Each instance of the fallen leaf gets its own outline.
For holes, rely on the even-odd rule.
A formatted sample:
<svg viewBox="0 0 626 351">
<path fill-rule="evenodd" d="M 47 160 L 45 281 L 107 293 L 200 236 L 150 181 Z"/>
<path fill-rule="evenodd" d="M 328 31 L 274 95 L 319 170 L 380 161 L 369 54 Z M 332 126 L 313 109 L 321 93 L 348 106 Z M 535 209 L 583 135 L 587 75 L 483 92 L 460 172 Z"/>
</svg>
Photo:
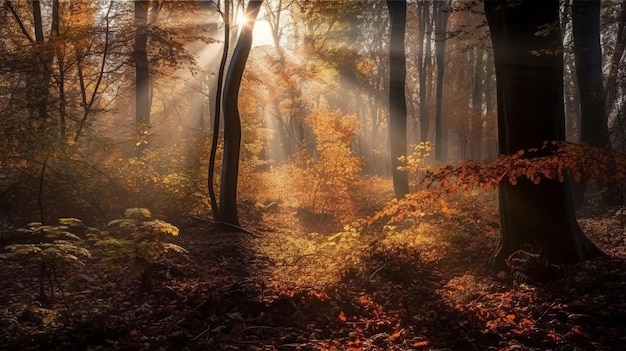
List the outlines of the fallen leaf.
<svg viewBox="0 0 626 351">
<path fill-rule="evenodd" d="M 343 322 L 346 322 L 347 320 L 347 319 L 343 311 L 341 311 L 338 316 L 338 319 Z"/>
<path fill-rule="evenodd" d="M 403 328 L 401 329 L 400 329 L 393 333 L 390 337 L 392 340 L 397 340 L 401 335 L 404 330 Z"/>
<path fill-rule="evenodd" d="M 506 319 L 510 321 L 514 321 L 516 318 L 515 314 L 508 314 L 507 316 L 506 314 Z"/>
<path fill-rule="evenodd" d="M 414 342 L 412 346 L 416 348 L 420 348 L 427 347 L 429 345 L 429 341 L 426 340 L 422 341 Z"/>
</svg>

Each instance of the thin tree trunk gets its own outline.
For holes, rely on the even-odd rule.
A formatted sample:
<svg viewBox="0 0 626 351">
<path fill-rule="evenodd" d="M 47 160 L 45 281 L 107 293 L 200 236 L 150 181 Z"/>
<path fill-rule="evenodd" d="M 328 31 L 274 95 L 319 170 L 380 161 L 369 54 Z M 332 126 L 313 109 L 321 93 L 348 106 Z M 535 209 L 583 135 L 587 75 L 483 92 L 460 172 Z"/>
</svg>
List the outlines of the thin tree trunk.
<svg viewBox="0 0 626 351">
<path fill-rule="evenodd" d="M 39 0 L 32 0 L 33 23 L 35 35 L 35 43 L 39 45 L 40 50 L 37 54 L 41 66 L 36 73 L 36 79 L 30 83 L 33 87 L 31 99 L 35 113 L 34 115 L 38 120 L 42 121 L 46 119 L 48 115 L 49 85 L 50 85 L 50 67 L 52 56 L 49 51 L 44 45 L 45 41 L 43 27 L 43 22 L 41 10 L 41 5 Z"/>
<path fill-rule="evenodd" d="M 419 4 L 421 15 L 419 19 L 418 40 L 418 59 L 419 81 L 419 108 L 420 130 L 420 141 L 425 142 L 428 140 L 429 122 L 426 105 L 427 105 L 427 86 L 426 81 L 428 72 L 427 71 L 427 63 L 426 59 L 431 59 L 427 56 L 424 56 L 430 54 L 428 47 L 425 54 L 425 46 L 430 47 L 430 34 L 426 36 L 426 30 L 428 23 L 429 25 L 430 2 L 426 1 L 421 1 Z"/>
<path fill-rule="evenodd" d="M 217 148 L 218 144 L 220 120 L 222 107 L 221 106 L 223 88 L 222 90 L 224 74 L 228 56 L 230 36 L 230 0 L 225 0 L 225 8 L 223 16 L 224 24 L 224 44 L 215 90 L 216 94 L 214 99 L 215 103 L 214 108 L 212 124 L 213 131 L 212 136 L 212 140 L 208 168 L 208 188 L 214 221 L 220 218 L 219 214 L 220 212 L 215 193 L 214 178 Z"/>
<path fill-rule="evenodd" d="M 250 0 L 245 12 L 247 20 L 243 27 L 235 48 L 225 81 L 224 92 L 224 151 L 221 182 L 219 220 L 225 223 L 239 226 L 237 210 L 237 189 L 241 136 L 241 124 L 238 103 L 240 85 L 248 56 L 252 46 L 253 30 L 263 0 Z"/>
<path fill-rule="evenodd" d="M 135 40 L 134 55 L 136 75 L 136 94 L 135 99 L 136 107 L 135 122 L 137 134 L 137 139 L 136 144 L 138 157 L 144 155 L 147 149 L 150 126 L 150 112 L 151 108 L 150 89 L 150 79 L 148 57 L 147 47 L 148 43 L 147 20 L 148 15 L 149 1 L 143 1 L 137 0 L 134 5 L 135 17 Z"/>
<path fill-rule="evenodd" d="M 437 1 L 434 8 L 435 22 L 435 42 L 437 65 L 436 105 L 435 126 L 435 159 L 440 162 L 445 161 L 446 141 L 444 138 L 442 109 L 443 95 L 443 82 L 445 70 L 445 51 L 446 37 L 448 18 L 448 5 L 442 1 Z"/>
</svg>

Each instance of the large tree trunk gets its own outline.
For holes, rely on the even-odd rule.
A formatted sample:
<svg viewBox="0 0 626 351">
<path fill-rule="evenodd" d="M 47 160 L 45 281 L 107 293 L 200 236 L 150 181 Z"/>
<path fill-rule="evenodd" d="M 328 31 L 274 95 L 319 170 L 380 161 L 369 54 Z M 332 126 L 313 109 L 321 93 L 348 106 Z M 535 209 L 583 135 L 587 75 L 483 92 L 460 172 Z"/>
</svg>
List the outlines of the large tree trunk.
<svg viewBox="0 0 626 351">
<path fill-rule="evenodd" d="M 245 13 L 248 20 L 244 25 L 234 51 L 225 81 L 223 102 L 224 124 L 224 149 L 220 193 L 219 220 L 232 225 L 239 225 L 237 210 L 237 189 L 241 136 L 241 124 L 238 106 L 238 98 L 241 81 L 248 56 L 252 46 L 253 30 L 256 19 L 263 0 L 250 0 Z"/>
<path fill-rule="evenodd" d="M 135 38 L 134 56 L 136 75 L 136 97 L 135 95 L 136 109 L 135 120 L 137 136 L 137 155 L 140 156 L 146 152 L 150 125 L 150 112 L 151 108 L 150 89 L 150 81 L 148 57 L 147 46 L 148 41 L 147 22 L 149 1 L 135 1 L 134 7 L 135 21 Z"/>
<path fill-rule="evenodd" d="M 387 3 L 390 19 L 390 58 L 389 113 L 390 144 L 392 175 L 395 194 L 397 198 L 401 198 L 409 193 L 408 174 L 404 171 L 400 171 L 398 168 L 401 164 L 398 157 L 407 155 L 407 136 L 406 134 L 407 112 L 405 86 L 406 72 L 406 61 L 404 41 L 406 22 L 406 1 L 397 1 L 389 0 Z"/>
<path fill-rule="evenodd" d="M 565 136 L 563 93 L 563 58 L 559 50 L 562 45 L 559 21 L 559 0 L 546 0 L 539 2 L 525 0 L 511 7 L 506 1 L 485 1 L 485 9 L 491 33 L 497 82 L 498 122 L 500 153 L 511 154 L 519 150 L 541 146 L 544 141 L 563 140 Z M 515 186 L 503 180 L 499 188 L 500 198 L 501 236 L 497 250 L 492 259 L 492 268 L 499 269 L 504 268 L 504 262 L 512 253 L 524 248 L 526 244 L 535 245 L 551 258 L 564 262 L 576 262 L 602 255 L 601 251 L 586 237 L 576 222 L 568 183 L 543 179 L 539 185 L 535 185 L 523 177 Z M 549 24 L 558 24 L 538 35 L 534 33 Z M 542 49 L 558 51 L 537 54 Z"/>
</svg>

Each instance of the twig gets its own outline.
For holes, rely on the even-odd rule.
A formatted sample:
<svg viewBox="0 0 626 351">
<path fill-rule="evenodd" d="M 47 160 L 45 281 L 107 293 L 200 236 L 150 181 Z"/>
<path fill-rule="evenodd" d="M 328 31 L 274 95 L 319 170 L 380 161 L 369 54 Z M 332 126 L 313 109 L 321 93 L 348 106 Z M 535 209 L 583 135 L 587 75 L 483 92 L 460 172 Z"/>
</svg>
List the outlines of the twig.
<svg viewBox="0 0 626 351">
<path fill-rule="evenodd" d="M 213 221 L 212 223 L 216 225 L 224 226 L 230 228 L 235 229 L 238 231 L 240 231 L 250 235 L 256 238 L 260 237 L 261 236 L 257 234 L 240 226 L 224 222 L 218 221 Z"/>
<path fill-rule="evenodd" d="M 44 216 L 43 203 L 42 196 L 43 198 L 44 177 L 47 164 L 48 160 L 47 156 L 42 165 L 38 194 L 38 204 L 40 212 L 40 221 L 43 225 L 44 221 Z"/>
<path fill-rule="evenodd" d="M 323 254 L 316 253 L 312 253 L 310 254 L 306 254 L 298 256 L 291 264 L 284 264 L 281 266 L 296 266 L 299 261 L 303 258 L 305 257 L 318 256 L 325 257 L 330 259 L 334 259 L 334 257 Z"/>
<path fill-rule="evenodd" d="M 267 326 L 250 326 L 242 329 L 234 335 L 234 337 L 238 337 L 241 334 L 247 331 L 257 329 L 265 330 L 269 330 L 274 331 L 278 333 L 282 333 L 282 331 L 276 328 Z"/>
<path fill-rule="evenodd" d="M 369 280 L 373 280 L 371 279 L 381 270 L 386 267 L 387 264 L 383 264 L 382 266 L 377 269 L 369 276 Z"/>
<path fill-rule="evenodd" d="M 193 341 L 194 341 L 208 333 L 211 329 L 210 325 L 209 327 L 208 327 L 203 331 L 199 334 L 190 340 Z"/>
</svg>

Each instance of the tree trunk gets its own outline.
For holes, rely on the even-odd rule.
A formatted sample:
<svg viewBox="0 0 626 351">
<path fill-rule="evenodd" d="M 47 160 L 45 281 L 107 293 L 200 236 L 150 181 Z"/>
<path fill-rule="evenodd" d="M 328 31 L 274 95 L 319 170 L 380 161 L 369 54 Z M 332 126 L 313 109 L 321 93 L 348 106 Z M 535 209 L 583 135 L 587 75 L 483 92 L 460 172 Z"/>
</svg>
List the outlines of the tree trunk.
<svg viewBox="0 0 626 351">
<path fill-rule="evenodd" d="M 32 87 L 31 101 L 33 112 L 33 116 L 38 120 L 38 124 L 47 119 L 48 113 L 49 88 L 50 82 L 50 67 L 52 56 L 48 48 L 44 47 L 45 41 L 43 27 L 43 23 L 40 0 L 32 0 L 33 23 L 35 35 L 35 42 L 39 47 L 37 53 L 40 66 L 36 68 L 35 79 L 30 84 Z"/>
<path fill-rule="evenodd" d="M 148 39 L 147 24 L 149 1 L 135 1 L 134 7 L 135 15 L 135 37 L 134 56 L 136 75 L 136 94 L 135 98 L 136 106 L 135 122 L 137 135 L 136 145 L 137 151 L 137 156 L 142 156 L 147 149 L 147 147 L 150 125 L 150 112 L 151 108 L 150 89 L 150 81 L 148 57 L 147 46 Z"/>
<path fill-rule="evenodd" d="M 485 9 L 492 38 L 497 85 L 497 90 L 500 154 L 512 154 L 519 150 L 542 146 L 543 141 L 564 140 L 565 134 L 563 91 L 563 58 L 559 50 L 562 46 L 559 19 L 559 0 L 546 0 L 539 2 L 527 0 L 510 7 L 506 1 L 485 1 Z M 500 200 L 501 230 L 500 242 L 491 262 L 493 269 L 503 269 L 505 261 L 511 254 L 530 245 L 534 245 L 549 257 L 562 262 L 577 262 L 603 254 L 584 234 L 576 222 L 570 194 L 569 183 L 543 179 L 539 185 L 535 185 L 525 178 L 519 178 L 516 186 L 504 181 L 499 186 Z M 540 35 L 534 34 L 548 24 L 558 24 Z M 557 50 L 548 54 L 534 52 L 542 49 Z"/>
<path fill-rule="evenodd" d="M 609 71 L 608 74 L 606 87 L 607 98 L 606 107 L 612 112 L 615 103 L 618 101 L 618 75 L 620 67 L 620 64 L 626 48 L 626 1 L 622 1 L 620 7 L 618 21 L 618 28 L 615 37 L 615 46 L 613 54 L 610 59 Z M 619 110 L 616 106 L 614 110 Z"/>
<path fill-rule="evenodd" d="M 401 164 L 398 158 L 407 155 L 407 138 L 406 134 L 407 116 L 406 95 L 405 90 L 406 68 L 406 61 L 404 41 L 406 22 L 406 1 L 398 1 L 388 0 L 387 4 L 389 12 L 390 22 L 390 66 L 389 70 L 390 74 L 389 93 L 389 118 L 390 144 L 392 175 L 395 194 L 398 199 L 403 197 L 409 193 L 408 174 L 404 171 L 397 170 Z"/>
<path fill-rule="evenodd" d="M 208 189 L 212 213 L 215 221 L 220 218 L 218 205 L 215 192 L 214 177 L 220 125 L 220 120 L 222 112 L 222 105 L 221 107 L 223 88 L 223 81 L 224 73 L 228 57 L 230 33 L 230 0 L 225 0 L 224 5 L 225 10 L 223 15 L 224 27 L 224 43 L 217 79 L 215 85 L 215 93 L 214 104 L 210 105 L 213 110 L 211 123 L 212 127 L 212 138 L 208 168 Z"/>
<path fill-rule="evenodd" d="M 595 146 L 609 146 L 608 119 L 605 102 L 605 96 L 603 84 L 602 63 L 602 54 L 600 42 L 600 0 L 574 0 L 572 10 L 575 66 L 579 92 L 581 117 L 580 136 L 580 142 Z M 582 205 L 588 179 L 587 177 L 577 184 L 573 184 L 573 195 L 575 207 L 579 209 Z"/>
<path fill-rule="evenodd" d="M 448 17 L 448 5 L 442 1 L 437 1 L 434 8 L 435 22 L 435 45 L 437 64 L 436 102 L 435 129 L 435 159 L 440 162 L 445 161 L 446 142 L 443 130 L 442 102 L 443 100 L 443 82 L 445 70 L 445 48 Z"/>
<path fill-rule="evenodd" d="M 476 46 L 472 52 L 473 58 L 473 69 L 474 71 L 472 77 L 471 111 L 468 123 L 469 127 L 468 135 L 469 137 L 469 157 L 472 159 L 478 160 L 482 158 L 482 140 L 483 120 L 482 115 L 483 77 L 484 69 L 483 56 L 484 52 L 482 48 Z"/>
<path fill-rule="evenodd" d="M 419 81 L 419 108 L 420 130 L 420 141 L 424 142 L 428 141 L 429 122 L 426 105 L 427 101 L 426 89 L 427 87 L 426 81 L 427 77 L 427 59 L 430 61 L 429 52 L 425 53 L 425 46 L 430 47 L 430 35 L 425 36 L 427 26 L 430 22 L 429 18 L 430 8 L 428 1 L 422 1 L 417 3 L 421 12 L 418 34 L 418 59 Z M 425 38 L 427 39 L 425 44 Z"/>
<path fill-rule="evenodd" d="M 219 220 L 232 225 L 239 225 L 237 210 L 237 189 L 241 136 L 241 125 L 238 107 L 238 98 L 240 86 L 246 63 L 252 44 L 253 28 L 263 0 L 250 0 L 245 12 L 247 20 L 243 27 L 232 57 L 225 81 L 223 102 L 224 124 L 224 150 L 221 183 Z"/>
</svg>

